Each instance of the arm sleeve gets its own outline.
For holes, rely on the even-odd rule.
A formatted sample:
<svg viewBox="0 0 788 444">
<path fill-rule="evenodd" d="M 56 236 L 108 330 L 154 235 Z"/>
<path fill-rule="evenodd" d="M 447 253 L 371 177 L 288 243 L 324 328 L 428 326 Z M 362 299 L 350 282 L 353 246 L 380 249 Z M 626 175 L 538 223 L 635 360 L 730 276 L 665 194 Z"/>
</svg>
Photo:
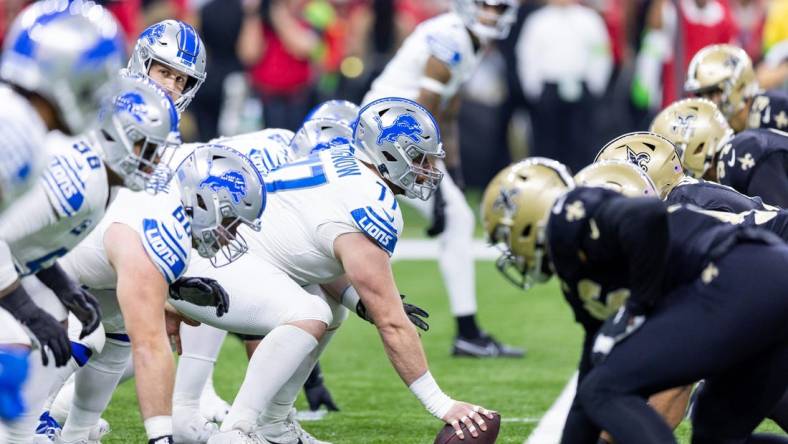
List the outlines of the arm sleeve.
<svg viewBox="0 0 788 444">
<path fill-rule="evenodd" d="M 648 310 L 660 296 L 667 258 L 669 234 L 667 212 L 663 202 L 652 198 L 627 198 L 625 199 L 612 199 L 601 207 L 596 216 L 602 237 L 617 243 L 628 263 L 630 296 L 626 304 L 628 309 L 634 313 L 642 313 Z"/>
<path fill-rule="evenodd" d="M 765 203 L 778 206 L 782 208 L 788 208 L 788 168 L 788 153 L 784 152 L 774 152 L 761 159 L 752 174 L 747 191 L 749 195 L 761 197 Z"/>
</svg>

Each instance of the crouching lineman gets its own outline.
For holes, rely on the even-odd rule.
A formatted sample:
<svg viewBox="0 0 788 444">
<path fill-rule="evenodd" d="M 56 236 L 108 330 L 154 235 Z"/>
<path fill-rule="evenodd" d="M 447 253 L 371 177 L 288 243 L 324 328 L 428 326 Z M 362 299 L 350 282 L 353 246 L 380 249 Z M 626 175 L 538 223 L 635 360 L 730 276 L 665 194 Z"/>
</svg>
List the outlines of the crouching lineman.
<svg viewBox="0 0 788 444">
<path fill-rule="evenodd" d="M 196 149 L 176 170 L 176 177 L 166 186 L 159 185 L 158 194 L 121 192 L 95 231 L 61 262 L 65 271 L 95 293 L 101 303 L 107 340 L 103 350 L 76 374 L 75 395 L 69 415 L 58 439 L 63 442 L 86 440 L 110 399 L 93 396 L 107 385 L 115 387 L 132 353 L 134 357 L 137 393 L 146 431 L 151 442 L 172 442 L 171 405 L 174 366 L 167 331 L 177 335 L 178 314 L 164 314 L 169 285 L 175 282 L 187 268 L 192 243 L 200 254 L 217 263 L 231 262 L 246 252 L 246 243 L 235 232 L 241 224 L 259 230 L 259 219 L 265 204 L 262 180 L 249 160 L 232 150 L 214 144 Z M 171 327 L 165 331 L 165 319 Z"/>
<path fill-rule="evenodd" d="M 684 386 L 706 376 L 709 386 L 699 397 L 693 420 L 694 442 L 744 442 L 781 396 L 787 384 L 788 355 L 784 345 L 787 332 L 779 320 L 785 316 L 788 305 L 779 295 L 782 284 L 774 281 L 788 258 L 788 251 L 779 239 L 767 231 L 740 225 L 730 225 L 686 206 L 667 207 L 656 198 L 627 198 L 604 188 L 572 187 L 572 182 L 553 182 L 542 188 L 519 180 L 507 188 L 507 194 L 517 196 L 511 206 L 514 215 L 529 214 L 527 223 L 542 232 L 542 241 L 525 250 L 529 256 L 515 256 L 523 274 L 547 277 L 552 269 L 576 297 L 569 300 L 578 318 L 600 309 L 610 314 L 588 352 L 597 364 L 582 381 L 564 431 L 563 442 L 595 442 L 601 429 L 607 430 L 618 443 L 675 442 L 671 431 L 643 397 L 671 387 Z M 742 299 L 739 284 L 743 282 L 751 289 L 753 298 Z M 502 219 L 500 233 L 514 232 L 514 226 Z M 512 236 L 507 243 L 512 248 L 520 236 Z"/>
<path fill-rule="evenodd" d="M 0 342 L 11 347 L 31 348 L 31 341 L 23 329 L 23 324 L 37 340 L 37 349 L 30 358 L 31 380 L 26 384 L 23 399 L 32 407 L 26 415 L 7 425 L 9 435 L 2 438 L 4 442 L 26 442 L 32 436 L 36 406 L 41 390 L 46 390 L 47 373 L 66 363 L 71 353 L 67 336 L 51 315 L 63 307 L 55 296 L 49 305 L 39 297 L 34 304 L 20 282 L 15 266 L 29 275 L 39 264 L 19 263 L 20 257 L 45 262 L 48 258 L 26 256 L 47 253 L 47 244 L 71 229 L 75 220 L 59 211 L 58 198 L 73 198 L 76 206 L 82 197 L 79 191 L 71 188 L 71 181 L 81 181 L 80 175 L 51 177 L 57 166 L 50 165 L 45 177 L 39 178 L 48 131 L 57 130 L 70 134 L 81 132 L 90 124 L 122 57 L 122 44 L 117 24 L 106 11 L 92 3 L 41 2 L 26 8 L 14 22 L 5 40 L 0 75 L 6 84 L 0 90 L 5 100 L 4 112 L 0 122 L 6 147 L 12 150 L 2 158 L 2 177 L 11 177 L 1 185 L 3 208 L 32 185 L 32 189 L 4 213 L 0 226 L 1 273 L 0 284 L 2 331 Z M 85 333 L 95 328 L 98 314 L 89 298 L 81 298 L 63 287 L 55 288 L 58 297 L 89 320 Z M 43 189 L 48 180 L 53 192 L 61 186 L 65 188 L 62 196 L 46 195 Z M 84 158 L 72 160 L 71 167 L 87 167 Z M 72 234 L 73 240 L 63 240 L 68 248 L 80 239 Z M 50 367 L 45 366 L 50 359 L 48 349 L 55 360 Z M 34 194 L 38 201 L 29 200 Z"/>
<path fill-rule="evenodd" d="M 100 350 L 103 339 L 102 331 L 82 340 L 100 325 L 98 302 L 65 274 L 56 261 L 91 233 L 120 187 L 141 191 L 156 169 L 159 156 L 168 145 L 179 142 L 177 128 L 178 116 L 168 96 L 157 86 L 143 77 L 126 77 L 118 81 L 119 91 L 108 99 L 100 114 L 100 128 L 76 139 L 58 134 L 51 134 L 47 140 L 49 164 L 35 187 L 9 208 L 0 221 L 0 236 L 8 245 L 23 286 L 39 304 L 61 321 L 66 321 L 68 309 L 75 317 L 73 327 L 76 332 L 69 350 L 72 357 L 64 368 L 45 367 L 39 371 L 42 380 L 30 385 L 30 392 L 26 398 L 30 417 L 37 416 L 50 389 L 58 389 L 62 382 L 95 351 Z M 35 427 L 19 423 L 20 434 L 32 433 Z"/>
<path fill-rule="evenodd" d="M 210 269 L 196 261 L 188 272 L 218 280 L 232 297 L 233 309 L 214 325 L 232 331 L 259 335 L 261 326 L 268 330 L 250 361 L 246 377 L 219 434 L 212 436 L 208 443 L 241 442 L 314 442 L 287 430 L 294 422 L 290 416 L 292 405 L 306 377 L 346 313 L 339 300 L 356 311 L 360 300 L 367 319 L 374 319 L 394 368 L 431 413 L 458 428 L 461 419 L 474 435 L 483 424 L 484 409 L 449 399 L 430 376 L 418 337 L 406 313 L 391 274 L 389 256 L 395 248 L 402 223 L 395 193 L 417 198 L 428 199 L 443 176 L 431 166 L 435 158 L 442 156 L 439 132 L 429 113 L 416 103 L 405 99 L 381 99 L 366 106 L 360 114 L 351 145 L 336 146 L 282 166 L 266 176 L 269 209 L 262 218 L 266 229 L 255 234 L 241 228 L 250 245 L 250 253 L 229 267 Z M 210 310 L 174 301 L 178 309 L 191 318 L 207 323 L 216 317 Z M 321 283 L 330 297 L 314 295 L 305 287 Z M 266 284 L 252 290 L 244 282 L 250 274 Z"/>
</svg>

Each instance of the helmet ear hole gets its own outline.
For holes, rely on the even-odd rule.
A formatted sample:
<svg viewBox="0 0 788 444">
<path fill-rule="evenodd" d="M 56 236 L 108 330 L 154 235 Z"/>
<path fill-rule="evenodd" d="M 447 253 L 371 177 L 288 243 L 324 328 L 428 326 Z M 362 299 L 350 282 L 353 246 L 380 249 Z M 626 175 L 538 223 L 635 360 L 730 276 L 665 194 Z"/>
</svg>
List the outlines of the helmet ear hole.
<svg viewBox="0 0 788 444">
<path fill-rule="evenodd" d="M 102 135 L 107 141 L 111 142 L 115 142 L 115 140 L 106 130 L 102 129 L 101 130 Z"/>
<path fill-rule="evenodd" d="M 527 224 L 524 228 L 522 232 L 522 237 L 524 237 L 526 238 L 530 236 L 532 229 L 532 224 Z"/>
<path fill-rule="evenodd" d="M 702 152 L 705 146 L 705 142 L 701 142 L 694 151 L 693 154 L 696 155 Z"/>
<path fill-rule="evenodd" d="M 397 160 L 395 156 L 393 156 L 390 152 L 386 151 L 382 151 L 383 154 L 387 161 L 394 162 Z"/>
<path fill-rule="evenodd" d="M 203 198 L 200 194 L 197 194 L 197 205 L 201 210 L 206 211 L 207 211 L 207 206 Z"/>
</svg>

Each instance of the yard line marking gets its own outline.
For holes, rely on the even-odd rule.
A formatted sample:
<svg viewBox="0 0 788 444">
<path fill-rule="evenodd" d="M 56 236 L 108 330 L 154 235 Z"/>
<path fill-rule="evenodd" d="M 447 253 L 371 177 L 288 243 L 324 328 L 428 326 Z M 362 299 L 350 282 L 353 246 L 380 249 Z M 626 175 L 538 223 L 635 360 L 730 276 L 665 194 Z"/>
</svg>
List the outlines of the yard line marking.
<svg viewBox="0 0 788 444">
<path fill-rule="evenodd" d="M 438 259 L 440 249 L 438 240 L 418 239 L 401 239 L 398 244 L 392 259 L 395 260 L 413 260 Z M 474 239 L 472 246 L 473 257 L 478 260 L 495 260 L 500 254 L 499 250 L 482 240 Z"/>
<path fill-rule="evenodd" d="M 578 374 L 576 371 L 557 399 L 539 422 L 537 426 L 525 442 L 525 444 L 559 444 L 562 431 L 576 392 Z"/>
<path fill-rule="evenodd" d="M 501 422 L 523 423 L 538 423 L 540 420 L 540 418 L 531 417 L 519 418 L 513 418 L 502 417 Z"/>
</svg>

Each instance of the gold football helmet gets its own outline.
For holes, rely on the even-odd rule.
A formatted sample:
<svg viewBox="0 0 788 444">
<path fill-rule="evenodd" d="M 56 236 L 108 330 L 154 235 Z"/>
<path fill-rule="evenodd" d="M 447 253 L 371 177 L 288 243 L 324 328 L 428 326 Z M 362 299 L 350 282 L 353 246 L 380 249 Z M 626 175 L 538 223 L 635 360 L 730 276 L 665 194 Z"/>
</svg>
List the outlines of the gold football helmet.
<svg viewBox="0 0 788 444">
<path fill-rule="evenodd" d="M 669 193 L 679 182 L 684 177 L 683 168 L 674 145 L 668 140 L 660 135 L 648 132 L 634 132 L 617 137 L 602 148 L 595 158 L 595 162 L 606 160 L 623 160 L 638 166 L 651 178 L 657 188 L 660 198 L 665 199 Z"/>
<path fill-rule="evenodd" d="M 679 154 L 681 163 L 694 178 L 701 178 L 711 166 L 715 155 L 734 133 L 723 116 L 714 103 L 708 100 L 699 98 L 691 98 L 674 102 L 657 115 L 651 125 L 651 131 L 664 137 L 674 144 Z"/>
<path fill-rule="evenodd" d="M 551 276 L 544 263 L 545 249 L 545 227 L 550 209 L 557 198 L 568 190 L 574 187 L 572 177 L 565 166 L 551 159 L 535 157 L 511 165 L 498 173 L 487 187 L 483 196 L 481 212 L 484 230 L 490 242 L 501 248 L 502 253 L 496 263 L 498 270 L 511 282 L 521 288 L 526 289 L 536 283 L 545 281 Z"/>
<path fill-rule="evenodd" d="M 685 92 L 712 99 L 717 104 L 725 117 L 729 120 L 746 106 L 746 101 L 758 92 L 758 86 L 751 60 L 744 50 L 736 46 L 725 44 L 717 44 L 704 47 L 693 56 L 688 69 L 687 79 L 684 86 Z"/>
<path fill-rule="evenodd" d="M 619 160 L 607 160 L 591 164 L 583 169 L 574 176 L 575 186 L 601 187 L 611 189 L 629 197 L 650 197 L 659 198 L 659 194 L 653 182 L 643 170 L 630 163 Z"/>
</svg>

